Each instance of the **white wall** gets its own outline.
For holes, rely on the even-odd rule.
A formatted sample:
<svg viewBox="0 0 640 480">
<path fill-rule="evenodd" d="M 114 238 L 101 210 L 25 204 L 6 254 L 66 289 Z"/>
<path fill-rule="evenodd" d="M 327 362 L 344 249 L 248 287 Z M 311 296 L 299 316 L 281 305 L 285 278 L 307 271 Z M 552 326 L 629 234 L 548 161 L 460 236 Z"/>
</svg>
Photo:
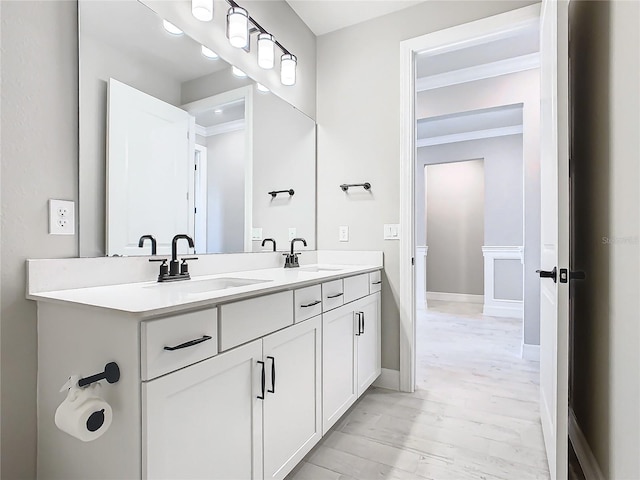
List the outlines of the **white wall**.
<svg viewBox="0 0 640 480">
<path fill-rule="evenodd" d="M 244 252 L 245 226 L 245 131 L 245 129 L 209 136 L 206 143 L 207 149 L 207 253 L 221 253 Z"/>
<path fill-rule="evenodd" d="M 426 243 L 429 247 L 427 258 L 427 289 L 431 292 L 438 292 L 483 295 L 484 289 L 484 275 L 482 247 L 484 239 L 485 199 L 485 178 L 484 159 L 426 165 L 423 169 L 426 186 Z M 421 211 L 425 213 L 424 203 Z"/>
<path fill-rule="evenodd" d="M 322 249 L 383 250 L 385 257 L 385 275 L 382 293 L 382 367 L 399 370 L 399 311 L 398 307 L 399 275 L 399 242 L 383 240 L 383 223 L 399 223 L 400 81 L 399 43 L 404 40 L 534 3 L 530 1 L 429 1 L 404 10 L 318 37 L 317 44 L 318 71 L 317 108 L 318 139 L 318 246 Z M 346 195 L 337 187 L 342 183 L 369 181 L 372 185 L 371 193 Z M 339 225 L 350 225 L 350 243 L 338 242 Z"/>
<path fill-rule="evenodd" d="M 540 341 L 539 306 L 539 278 L 535 272 L 540 266 L 540 134 L 539 129 L 540 119 L 539 70 L 535 69 L 459 85 L 421 92 L 417 95 L 416 112 L 417 118 L 442 115 L 503 105 L 523 104 L 523 129 L 522 142 L 523 146 L 524 190 L 525 233 L 523 244 L 517 243 L 513 245 L 524 245 L 524 295 L 527 300 L 524 307 L 524 344 L 538 345 Z"/>
<path fill-rule="evenodd" d="M 77 28 L 76 6 L 74 2 L 36 1 L 31 2 L 2 2 L 1 104 L 2 114 L 0 125 L 2 131 L 1 166 L 2 255 L 0 268 L 2 281 L 1 302 L 1 411 L 1 478 L 6 479 L 35 479 L 36 449 L 36 390 L 37 350 L 36 304 L 25 299 L 25 258 L 77 256 L 77 238 L 72 236 L 48 236 L 47 199 L 52 198 L 77 200 L 78 111 Z"/>
<path fill-rule="evenodd" d="M 570 13 L 574 108 L 573 176 L 575 215 L 574 268 L 586 271 L 587 280 L 573 283 L 575 312 L 572 330 L 574 335 L 572 365 L 573 376 L 571 404 L 581 429 L 605 477 L 611 479 L 640 479 L 640 409 L 640 323 L 640 166 L 640 89 L 640 4 L 636 2 L 571 2 Z"/>
<path fill-rule="evenodd" d="M 80 129 L 79 175 L 81 179 L 79 186 L 79 196 L 78 221 L 82 227 L 79 237 L 80 256 L 105 256 L 105 193 L 107 110 L 108 79 L 112 77 L 132 87 L 173 105 L 180 105 L 181 84 L 164 70 L 160 71 L 129 56 L 123 51 L 115 48 L 91 36 L 89 32 L 83 32 L 79 55 L 82 59 L 80 71 L 80 95 L 82 99 L 79 106 L 82 122 Z"/>
</svg>

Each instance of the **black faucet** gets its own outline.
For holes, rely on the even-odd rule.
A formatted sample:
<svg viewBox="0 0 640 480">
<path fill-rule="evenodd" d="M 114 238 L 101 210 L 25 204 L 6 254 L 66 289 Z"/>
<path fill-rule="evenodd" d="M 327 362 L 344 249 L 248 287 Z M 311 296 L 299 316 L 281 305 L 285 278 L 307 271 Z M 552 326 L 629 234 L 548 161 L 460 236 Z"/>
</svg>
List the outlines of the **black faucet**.
<svg viewBox="0 0 640 480">
<path fill-rule="evenodd" d="M 275 239 L 271 238 L 264 238 L 261 245 L 263 248 L 267 242 L 271 242 L 273 245 L 273 250 L 275 253 L 276 249 L 276 243 Z"/>
<path fill-rule="evenodd" d="M 180 264 L 177 258 L 177 244 L 178 240 L 183 239 L 187 240 L 188 244 L 190 248 L 194 248 L 194 243 L 193 239 L 189 236 L 185 234 L 179 234 L 174 236 L 172 240 L 172 258 L 170 262 L 169 269 L 169 277 L 178 277 L 186 273 L 185 277 L 180 279 L 189 279 L 188 268 L 185 260 L 190 260 L 196 258 L 183 259 L 183 267 L 181 272 Z"/>
<path fill-rule="evenodd" d="M 300 238 L 295 238 L 291 240 L 291 247 L 290 254 L 285 254 L 286 256 L 284 268 L 296 268 L 300 266 L 299 264 L 298 257 L 299 253 L 294 253 L 294 246 L 295 242 L 301 242 L 306 248 L 307 244 L 306 239 Z"/>
<path fill-rule="evenodd" d="M 151 255 L 156 255 L 157 251 L 157 244 L 156 240 L 153 235 L 144 235 L 140 237 L 138 245 L 139 248 L 142 248 L 146 239 L 150 240 L 151 244 Z"/>
</svg>

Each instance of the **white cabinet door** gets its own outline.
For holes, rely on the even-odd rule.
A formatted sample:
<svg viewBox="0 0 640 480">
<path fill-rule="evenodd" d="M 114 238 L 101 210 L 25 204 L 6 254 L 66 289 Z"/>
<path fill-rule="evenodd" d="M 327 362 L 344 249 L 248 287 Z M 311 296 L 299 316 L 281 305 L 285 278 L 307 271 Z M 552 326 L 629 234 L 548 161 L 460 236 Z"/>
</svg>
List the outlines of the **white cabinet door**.
<svg viewBox="0 0 640 480">
<path fill-rule="evenodd" d="M 263 338 L 264 359 L 267 373 L 267 389 L 263 412 L 264 479 L 283 479 L 292 469 L 321 438 L 321 320 L 319 316 Z"/>
<path fill-rule="evenodd" d="M 324 435 L 357 399 L 356 378 L 356 356 L 355 343 L 356 324 L 352 305 L 345 305 L 327 313 L 323 314 L 323 339 L 322 343 L 323 353 L 323 433 Z"/>
<path fill-rule="evenodd" d="M 258 340 L 236 349 L 143 384 L 143 479 L 262 479 L 262 401 L 257 398 L 260 393 L 262 368 L 257 362 L 262 360 L 262 341 Z"/>
<path fill-rule="evenodd" d="M 380 293 L 367 296 L 354 304 L 354 308 L 356 320 L 357 356 L 357 392 L 358 398 L 366 390 L 381 373 L 381 324 L 380 301 Z"/>
</svg>

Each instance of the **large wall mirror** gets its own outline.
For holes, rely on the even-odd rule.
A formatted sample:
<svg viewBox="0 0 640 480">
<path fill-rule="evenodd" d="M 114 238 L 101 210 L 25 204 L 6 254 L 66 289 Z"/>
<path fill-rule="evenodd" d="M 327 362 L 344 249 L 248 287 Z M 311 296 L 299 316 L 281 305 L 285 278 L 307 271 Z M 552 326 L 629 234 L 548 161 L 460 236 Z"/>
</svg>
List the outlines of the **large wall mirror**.
<svg viewBox="0 0 640 480">
<path fill-rule="evenodd" d="M 238 75 L 226 61 L 215 57 L 215 45 L 202 46 L 183 32 L 169 33 L 161 17 L 137 0 L 94 0 L 79 2 L 80 141 L 79 170 L 79 239 L 81 256 L 144 255 L 150 253 L 149 244 L 138 248 L 139 237 L 149 234 L 157 238 L 158 254 L 170 253 L 172 236 L 184 232 L 194 237 L 196 254 L 262 251 L 263 238 L 275 238 L 279 250 L 285 250 L 292 235 L 306 238 L 310 249 L 315 248 L 316 166 L 315 121 L 250 79 Z"/>
</svg>

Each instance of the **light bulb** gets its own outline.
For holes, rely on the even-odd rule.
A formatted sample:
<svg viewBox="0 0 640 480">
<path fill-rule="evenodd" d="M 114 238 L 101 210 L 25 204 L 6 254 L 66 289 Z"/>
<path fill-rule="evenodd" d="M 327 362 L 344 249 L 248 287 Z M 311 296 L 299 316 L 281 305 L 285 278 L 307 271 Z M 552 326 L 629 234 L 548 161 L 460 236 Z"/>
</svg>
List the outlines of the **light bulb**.
<svg viewBox="0 0 640 480">
<path fill-rule="evenodd" d="M 173 35 L 182 35 L 183 31 L 178 28 L 174 25 L 166 20 L 163 20 L 163 26 L 166 31 Z"/>
<path fill-rule="evenodd" d="M 234 75 L 241 78 L 246 78 L 247 76 L 247 74 L 246 73 L 235 66 L 232 66 L 232 71 L 233 75 Z"/>
<path fill-rule="evenodd" d="M 258 52 L 257 54 L 259 67 L 266 69 L 270 69 L 274 67 L 275 59 L 275 40 L 272 34 L 266 33 L 260 33 L 257 40 L 258 48 Z"/>
<path fill-rule="evenodd" d="M 243 48 L 247 47 L 249 39 L 249 31 L 248 12 L 244 9 L 240 7 L 231 7 L 228 12 L 227 17 L 227 32 L 230 44 L 237 48 Z"/>
<path fill-rule="evenodd" d="M 202 55 L 210 59 L 215 59 L 219 58 L 219 57 L 214 51 L 203 45 L 201 45 L 201 49 Z"/>
<path fill-rule="evenodd" d="M 270 90 L 266 87 L 260 83 L 257 83 L 257 89 L 261 92 L 269 92 Z"/>
<path fill-rule="evenodd" d="M 192 15 L 197 19 L 201 21 L 211 21 L 213 17 L 213 0 L 192 0 Z"/>
<path fill-rule="evenodd" d="M 295 55 L 289 54 L 283 54 L 281 58 L 281 84 L 288 86 L 295 85 L 296 81 L 296 69 L 297 59 Z"/>
</svg>

